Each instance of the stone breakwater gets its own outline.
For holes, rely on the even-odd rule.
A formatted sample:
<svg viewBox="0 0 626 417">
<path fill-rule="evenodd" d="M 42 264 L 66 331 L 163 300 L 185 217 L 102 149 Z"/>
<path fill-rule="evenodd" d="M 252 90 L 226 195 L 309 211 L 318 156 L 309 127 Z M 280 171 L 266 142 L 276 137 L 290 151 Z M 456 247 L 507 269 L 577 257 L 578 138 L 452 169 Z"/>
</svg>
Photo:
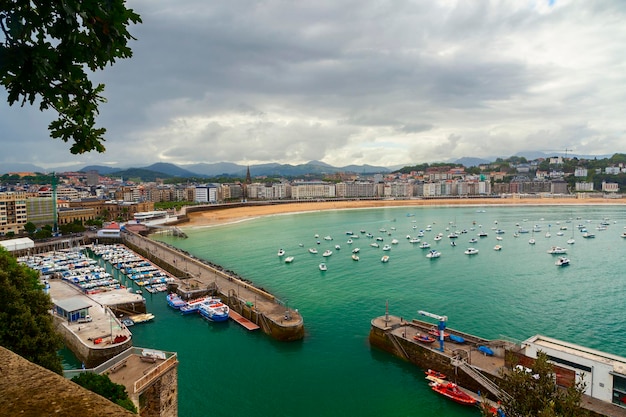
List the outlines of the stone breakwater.
<svg viewBox="0 0 626 417">
<path fill-rule="evenodd" d="M 303 318 L 297 310 L 290 309 L 274 296 L 263 289 L 255 286 L 248 280 L 243 279 L 232 272 L 193 256 L 186 252 L 160 242 L 156 242 L 138 234 L 126 231 L 123 235 L 123 241 L 128 247 L 175 276 L 175 284 L 181 292 L 195 289 L 199 290 L 216 288 L 218 294 L 229 306 L 233 310 L 259 326 L 265 333 L 278 340 L 285 341 L 301 340 L 304 336 L 304 327 Z"/>
</svg>

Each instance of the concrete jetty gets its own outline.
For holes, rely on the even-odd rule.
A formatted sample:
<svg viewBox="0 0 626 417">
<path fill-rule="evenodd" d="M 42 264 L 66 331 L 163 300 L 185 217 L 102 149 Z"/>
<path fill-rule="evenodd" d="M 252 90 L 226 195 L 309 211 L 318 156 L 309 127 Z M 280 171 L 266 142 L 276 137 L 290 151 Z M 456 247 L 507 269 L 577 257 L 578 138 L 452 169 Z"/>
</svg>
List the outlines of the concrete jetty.
<svg viewBox="0 0 626 417">
<path fill-rule="evenodd" d="M 506 400 L 509 395 L 500 389 L 502 377 L 518 364 L 531 365 L 532 358 L 526 356 L 523 344 L 507 340 L 490 340 L 462 332 L 452 328 L 446 328 L 444 333 L 462 337 L 465 341 L 461 343 L 455 343 L 448 337 L 444 339 L 442 351 L 438 340 L 431 342 L 423 342 L 418 335 L 429 335 L 436 338 L 432 333 L 437 332 L 437 325 L 416 319 L 406 321 L 401 317 L 386 314 L 372 319 L 369 337 L 369 341 L 371 345 L 388 352 L 423 369 L 434 369 L 447 375 L 452 382 L 474 393 L 483 392 L 489 399 Z M 581 405 L 593 416 L 626 417 L 626 408 L 583 394 Z M 565 386 L 576 379 L 576 371 L 552 362 L 558 384 Z M 482 345 L 489 349 L 481 349 Z"/>
<path fill-rule="evenodd" d="M 125 231 L 122 235 L 124 244 L 150 261 L 158 265 L 176 278 L 176 285 L 179 292 L 183 293 L 187 291 L 202 290 L 210 288 L 215 289 L 224 302 L 228 304 L 231 310 L 258 326 L 265 333 L 278 340 L 285 341 L 301 340 L 304 336 L 304 326 L 303 319 L 297 309 L 290 308 L 282 301 L 266 291 L 245 280 L 178 249 L 130 231 Z"/>
</svg>

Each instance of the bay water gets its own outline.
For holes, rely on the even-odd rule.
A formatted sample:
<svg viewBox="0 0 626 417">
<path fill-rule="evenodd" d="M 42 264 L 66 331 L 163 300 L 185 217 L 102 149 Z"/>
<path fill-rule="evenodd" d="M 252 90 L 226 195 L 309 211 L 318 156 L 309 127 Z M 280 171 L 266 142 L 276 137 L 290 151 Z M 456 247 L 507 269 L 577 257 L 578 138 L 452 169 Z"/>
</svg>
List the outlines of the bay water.
<svg viewBox="0 0 626 417">
<path fill-rule="evenodd" d="M 148 310 L 157 316 L 152 323 L 133 326 L 134 345 L 177 352 L 179 359 L 179 415 L 262 416 L 479 416 L 479 410 L 458 405 L 430 391 L 422 369 L 369 346 L 368 339 L 371 318 L 384 315 L 387 303 L 391 314 L 409 319 L 418 318 L 418 309 L 448 317 L 448 327 L 490 339 L 505 338 L 519 340 L 541 334 L 626 357 L 625 309 L 626 303 L 626 276 L 620 271 L 626 252 L 626 240 L 620 236 L 626 225 L 626 211 L 622 205 L 582 206 L 495 206 L 383 208 L 313 212 L 271 216 L 226 225 L 184 228 L 188 239 L 165 236 L 154 237 L 217 264 L 264 288 L 303 315 L 306 331 L 305 339 L 297 342 L 278 342 L 260 332 L 250 332 L 235 323 L 209 323 L 196 316 L 185 316 L 167 307 L 164 294 L 145 294 Z M 407 236 L 417 237 L 421 230 L 432 248 L 441 251 L 441 258 L 427 259 L 428 250 L 408 242 Z M 565 247 L 571 266 L 556 267 L 556 256 L 546 252 L 553 246 Z M 288 265 L 277 253 L 280 247 L 296 259 Z M 466 230 L 457 237 L 455 247 L 450 245 L 449 233 Z M 595 238 L 583 238 L 578 225 L 595 234 Z M 394 238 L 398 240 L 387 253 L 380 249 Z M 358 262 L 351 259 L 352 249 L 360 247 Z M 480 252 L 470 257 L 463 252 L 473 246 Z M 382 237 L 379 248 L 370 247 L 375 237 Z M 329 269 L 322 273 L 317 265 L 324 260 Z M 321 258 L 325 249 L 333 250 L 332 256 Z M 350 245 L 348 232 L 358 236 Z M 380 262 L 383 254 L 390 255 L 387 263 Z M 308 252 L 309 247 L 318 249 L 317 256 Z M 520 228 L 529 232 L 513 237 Z M 437 242 L 434 237 L 441 232 L 443 238 Z M 481 230 L 489 236 L 476 237 Z M 575 244 L 565 243 L 573 236 Z M 492 249 L 499 243 L 502 251 Z M 532 236 L 537 244 L 528 244 Z"/>
</svg>

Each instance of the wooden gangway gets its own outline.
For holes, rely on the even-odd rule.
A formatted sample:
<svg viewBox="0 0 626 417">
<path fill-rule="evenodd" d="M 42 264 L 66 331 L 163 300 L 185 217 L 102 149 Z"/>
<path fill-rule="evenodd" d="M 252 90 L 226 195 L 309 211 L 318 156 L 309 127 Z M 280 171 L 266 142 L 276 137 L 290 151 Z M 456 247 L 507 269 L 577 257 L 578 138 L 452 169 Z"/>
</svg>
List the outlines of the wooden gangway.
<svg viewBox="0 0 626 417">
<path fill-rule="evenodd" d="M 234 321 L 238 323 L 244 327 L 248 330 L 256 330 L 260 328 L 259 326 L 254 323 L 231 309 L 229 312 L 229 317 Z"/>
</svg>

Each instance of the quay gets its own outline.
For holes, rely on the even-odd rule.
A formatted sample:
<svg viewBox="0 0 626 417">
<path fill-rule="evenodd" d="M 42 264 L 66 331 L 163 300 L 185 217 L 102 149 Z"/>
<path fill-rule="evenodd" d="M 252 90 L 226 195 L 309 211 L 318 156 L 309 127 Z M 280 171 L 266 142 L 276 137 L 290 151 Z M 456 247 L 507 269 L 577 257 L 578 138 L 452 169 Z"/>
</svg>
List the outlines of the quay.
<svg viewBox="0 0 626 417">
<path fill-rule="evenodd" d="M 538 350 L 548 353 L 555 372 L 557 385 L 566 387 L 581 379 L 588 384 L 581 400 L 581 406 L 589 411 L 592 416 L 626 417 L 626 391 L 621 387 L 626 387 L 626 359 L 602 352 L 538 335 L 520 343 L 507 340 L 490 340 L 449 328 L 444 332 L 464 339 L 464 343 L 455 343 L 448 337 L 444 338 L 442 351 L 438 339 L 430 343 L 419 342 L 414 336 L 431 334 L 437 331 L 437 325 L 417 319 L 407 320 L 387 313 L 371 320 L 369 339 L 371 345 L 424 369 L 434 369 L 447 375 L 451 381 L 471 392 L 475 398 L 478 392 L 485 393 L 490 400 L 505 400 L 509 395 L 499 388 L 503 376 L 518 365 L 531 369 Z"/>
<path fill-rule="evenodd" d="M 145 313 L 145 300 L 139 295 L 131 293 L 124 289 L 107 291 L 102 293 L 88 295 L 82 292 L 72 285 L 59 279 L 49 279 L 50 294 L 54 307 L 53 319 L 56 330 L 62 334 L 65 344 L 87 368 L 94 367 L 119 354 L 132 346 L 132 334 L 117 318 L 114 311 L 116 306 L 139 313 Z"/>
<path fill-rule="evenodd" d="M 202 290 L 212 290 L 218 294 L 222 301 L 229 305 L 231 315 L 245 319 L 276 340 L 285 341 L 294 341 L 304 339 L 304 326 L 303 319 L 297 309 L 290 308 L 282 301 L 266 291 L 245 280 L 178 249 L 157 241 L 152 240 L 138 233 L 126 229 L 121 235 L 124 244 L 129 248 L 151 262 L 157 265 L 175 277 L 174 283 L 169 286 L 187 300 Z M 243 325 L 242 319 L 236 321 Z M 237 316 L 232 315 L 237 312 Z"/>
</svg>

